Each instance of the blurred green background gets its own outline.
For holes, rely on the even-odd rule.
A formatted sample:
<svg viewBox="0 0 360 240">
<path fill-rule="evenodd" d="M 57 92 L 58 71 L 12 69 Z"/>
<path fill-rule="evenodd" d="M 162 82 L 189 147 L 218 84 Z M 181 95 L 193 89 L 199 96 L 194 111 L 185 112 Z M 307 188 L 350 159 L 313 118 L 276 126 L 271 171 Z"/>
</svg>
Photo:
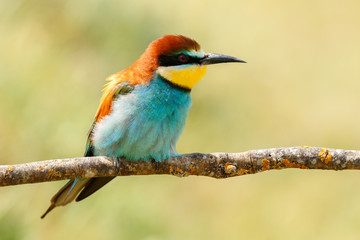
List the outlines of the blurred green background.
<svg viewBox="0 0 360 240">
<path fill-rule="evenodd" d="M 178 144 L 178 152 L 234 152 L 273 147 L 304 145 L 351 149 L 359 149 L 360 135 L 360 67 L 360 2 L 356 0 L 317 0 L 287 1 L 283 0 L 221 1 L 165 1 L 153 0 L 121 1 L 77 0 L 48 1 L 2 0 L 0 6 L 0 164 L 11 164 L 51 159 L 82 156 L 87 132 L 97 108 L 105 78 L 109 75 L 125 68 L 137 59 L 151 41 L 165 34 L 183 34 L 197 40 L 206 51 L 233 55 L 249 62 L 245 65 L 229 64 L 209 66 L 207 76 L 192 90 L 193 104 L 185 130 Z M 360 171 L 336 172 L 332 171 L 282 170 L 222 180 L 199 177 L 147 176 L 119 177 L 101 191 L 85 201 L 57 209 L 43 220 L 39 217 L 48 206 L 50 198 L 65 182 L 57 182 L 0 188 L 0 239 L 145 239 L 149 240 L 176 239 L 360 239 Z"/>
</svg>

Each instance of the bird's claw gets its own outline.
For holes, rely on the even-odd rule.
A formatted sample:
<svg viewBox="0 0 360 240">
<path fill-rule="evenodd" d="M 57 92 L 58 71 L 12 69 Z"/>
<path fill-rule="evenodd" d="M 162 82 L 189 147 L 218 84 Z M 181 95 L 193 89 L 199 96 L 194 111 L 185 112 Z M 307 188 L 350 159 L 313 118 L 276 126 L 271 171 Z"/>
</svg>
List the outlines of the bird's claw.
<svg viewBox="0 0 360 240">
<path fill-rule="evenodd" d="M 114 160 L 114 167 L 116 168 L 116 172 L 119 173 L 120 171 L 120 162 L 121 158 L 120 157 L 116 157 Z"/>
<path fill-rule="evenodd" d="M 175 153 L 170 156 L 172 157 L 182 157 L 180 156 L 185 155 L 183 154 Z"/>
</svg>

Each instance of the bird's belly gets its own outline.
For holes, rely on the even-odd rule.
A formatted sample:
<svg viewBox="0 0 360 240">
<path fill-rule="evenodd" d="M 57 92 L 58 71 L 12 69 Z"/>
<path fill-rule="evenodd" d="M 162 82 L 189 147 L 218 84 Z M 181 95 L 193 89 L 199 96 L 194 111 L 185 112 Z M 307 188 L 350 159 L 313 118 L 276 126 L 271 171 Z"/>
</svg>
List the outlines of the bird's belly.
<svg viewBox="0 0 360 240">
<path fill-rule="evenodd" d="M 191 101 L 190 96 L 184 98 L 184 101 L 169 102 L 167 99 L 157 97 L 151 101 L 133 94 L 120 97 L 113 105 L 113 109 L 112 113 L 99 122 L 95 128 L 93 136 L 93 143 L 96 155 L 103 155 L 111 157 L 124 157 L 128 160 L 149 160 L 153 159 L 159 161 L 170 158 L 175 152 L 175 145 L 184 127 Z"/>
</svg>

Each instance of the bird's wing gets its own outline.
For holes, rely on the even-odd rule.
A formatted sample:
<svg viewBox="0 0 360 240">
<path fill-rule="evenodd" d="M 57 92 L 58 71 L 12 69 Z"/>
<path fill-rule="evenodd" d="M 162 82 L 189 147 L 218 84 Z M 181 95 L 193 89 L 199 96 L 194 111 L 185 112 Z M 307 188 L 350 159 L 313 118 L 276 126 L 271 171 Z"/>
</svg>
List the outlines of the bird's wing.
<svg viewBox="0 0 360 240">
<path fill-rule="evenodd" d="M 85 156 L 94 156 L 92 141 L 91 140 L 93 131 L 96 124 L 99 118 L 106 116 L 105 113 L 108 114 L 111 112 L 111 107 L 112 103 L 117 97 L 131 93 L 134 90 L 135 86 L 125 81 L 118 84 L 106 93 L 104 93 L 103 100 L 96 115 L 96 118 L 89 131 L 86 150 L 85 152 Z M 95 192 L 106 184 L 115 177 L 103 177 L 101 178 L 91 178 L 84 188 L 81 192 L 76 199 L 76 201 L 80 201 L 89 196 Z M 108 102 L 108 98 L 111 99 L 109 104 Z"/>
<path fill-rule="evenodd" d="M 112 106 L 112 102 L 118 97 L 122 95 L 125 95 L 132 92 L 135 86 L 136 85 L 132 84 L 125 80 L 121 79 L 117 80 L 119 81 L 111 81 L 106 84 L 100 103 L 100 105 L 95 116 L 95 121 L 98 122 L 105 116 L 107 116 L 111 111 Z"/>
<path fill-rule="evenodd" d="M 79 201 L 89 196 L 95 192 L 115 177 L 102 177 L 104 178 L 99 178 L 77 179 L 68 181 L 52 198 L 50 207 L 47 210 L 42 216 L 41 218 L 43 218 L 53 209 L 58 206 L 63 206 L 73 201 L 77 195 L 76 201 Z M 88 136 L 85 153 L 85 157 L 94 156 L 93 146 L 92 141 L 92 135 L 96 124 L 101 118 L 105 116 L 111 112 L 111 107 L 112 101 L 118 97 L 132 92 L 135 86 L 124 81 L 110 87 L 109 89 L 109 83 L 107 86 L 104 93 L 102 100 L 94 121 L 88 133 Z"/>
<path fill-rule="evenodd" d="M 135 87 L 136 86 L 126 81 L 123 81 L 115 85 L 111 82 L 108 83 L 105 88 L 103 96 L 102 96 L 100 105 L 95 116 L 95 119 L 90 128 L 88 134 L 85 153 L 84 155 L 85 157 L 94 156 L 92 142 L 92 135 L 97 122 L 99 122 L 103 117 L 111 113 L 112 102 L 117 98 L 122 95 L 125 95 L 131 93 Z"/>
<path fill-rule="evenodd" d="M 84 156 L 87 157 L 94 156 L 93 147 L 91 141 L 92 136 L 94 128 L 96 124 L 96 120 L 94 120 L 88 132 L 88 137 L 87 139 L 85 152 Z"/>
</svg>

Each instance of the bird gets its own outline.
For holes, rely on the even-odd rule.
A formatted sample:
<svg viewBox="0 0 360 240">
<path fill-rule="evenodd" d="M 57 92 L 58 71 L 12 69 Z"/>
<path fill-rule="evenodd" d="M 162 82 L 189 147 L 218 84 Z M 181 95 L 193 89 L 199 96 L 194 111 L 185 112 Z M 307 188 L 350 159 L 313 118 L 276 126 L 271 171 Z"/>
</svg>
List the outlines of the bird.
<svg viewBox="0 0 360 240">
<path fill-rule="evenodd" d="M 229 62 L 245 63 L 245 61 L 227 55 L 212 53 L 205 53 L 196 41 L 182 35 L 165 35 L 160 38 L 151 42 L 143 54 L 128 68 L 108 77 L 94 120 L 89 131 L 84 156 L 106 156 L 113 159 L 124 158 L 129 161 L 165 161 L 178 154 L 176 150 L 176 144 L 184 127 L 192 101 L 190 94 L 193 87 L 204 77 L 208 65 Z M 56 207 L 66 205 L 74 200 L 81 201 L 94 193 L 115 177 L 76 179 L 68 181 L 50 200 L 50 206 L 40 218 L 43 218 Z"/>
</svg>

